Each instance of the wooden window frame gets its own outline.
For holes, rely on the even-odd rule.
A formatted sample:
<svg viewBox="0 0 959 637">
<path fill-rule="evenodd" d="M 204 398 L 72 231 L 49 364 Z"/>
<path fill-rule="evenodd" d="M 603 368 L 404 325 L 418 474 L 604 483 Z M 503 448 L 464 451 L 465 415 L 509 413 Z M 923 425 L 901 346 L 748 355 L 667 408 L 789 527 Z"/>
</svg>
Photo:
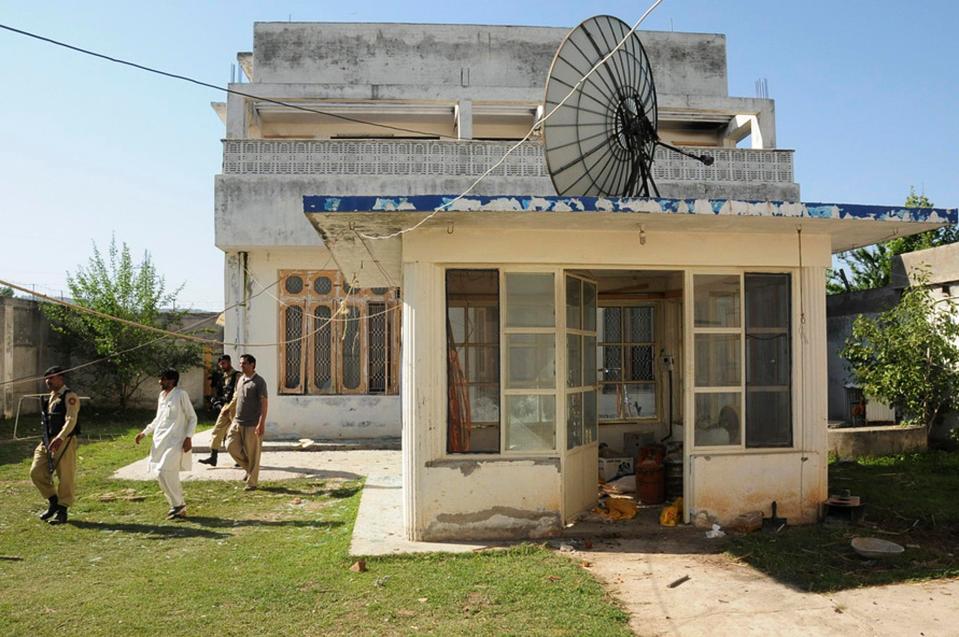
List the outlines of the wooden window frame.
<svg viewBox="0 0 959 637">
<path fill-rule="evenodd" d="M 296 270 L 279 270 L 278 320 L 277 327 L 278 393 L 286 395 L 397 395 L 399 390 L 400 319 L 399 315 L 399 295 L 397 288 L 387 288 L 380 293 L 374 293 L 374 288 L 363 288 L 352 291 L 340 272 L 333 270 Z M 385 335 L 386 376 L 385 391 L 369 394 L 369 329 L 368 308 L 371 303 L 383 304 L 386 312 Z M 343 381 L 343 367 L 347 326 L 342 313 L 344 304 L 359 310 L 359 331 L 357 335 L 360 360 L 360 384 L 354 388 L 347 388 Z M 318 307 L 328 307 L 333 319 L 330 326 L 330 389 L 319 388 L 315 383 L 316 338 L 319 328 L 315 320 L 315 313 Z M 299 384 L 294 387 L 286 387 L 287 342 L 291 338 L 302 338 Z M 304 319 L 298 336 L 286 335 L 286 310 L 290 305 L 302 308 Z M 286 280 L 293 276 L 300 276 L 305 283 L 299 293 L 286 292 Z M 331 288 L 327 294 L 318 294 L 313 287 L 319 277 L 330 278 Z"/>
</svg>

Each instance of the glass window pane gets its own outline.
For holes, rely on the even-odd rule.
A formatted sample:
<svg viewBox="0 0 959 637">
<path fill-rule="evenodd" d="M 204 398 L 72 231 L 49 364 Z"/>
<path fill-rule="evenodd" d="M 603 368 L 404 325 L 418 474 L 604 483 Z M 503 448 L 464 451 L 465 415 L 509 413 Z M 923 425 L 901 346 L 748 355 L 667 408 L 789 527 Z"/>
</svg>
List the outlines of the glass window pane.
<svg viewBox="0 0 959 637">
<path fill-rule="evenodd" d="M 469 382 L 499 382 L 499 359 L 498 352 L 499 348 L 495 346 L 482 346 L 480 347 L 469 347 L 466 352 L 466 360 L 464 364 L 467 376 Z"/>
<path fill-rule="evenodd" d="M 746 324 L 747 328 L 788 328 L 790 324 L 790 276 L 786 274 L 745 274 L 744 279 Z"/>
<path fill-rule="evenodd" d="M 738 386 L 742 384 L 740 361 L 740 336 L 736 334 L 695 334 L 695 383 L 697 387 L 711 387 Z"/>
<path fill-rule="evenodd" d="M 740 279 L 738 275 L 694 275 L 694 315 L 695 327 L 740 327 Z"/>
<path fill-rule="evenodd" d="M 385 312 L 386 307 L 385 303 L 368 303 L 367 331 L 368 355 L 368 393 L 382 393 L 386 391 L 387 383 L 387 324 Z"/>
<path fill-rule="evenodd" d="M 604 421 L 655 417 L 657 413 L 656 404 L 656 385 L 651 383 L 643 384 L 604 384 L 598 398 L 599 419 Z"/>
<path fill-rule="evenodd" d="M 747 330 L 746 343 L 746 356 L 747 360 L 746 375 L 747 386 L 788 386 L 790 382 L 790 371 L 789 338 L 787 334 L 750 334 Z"/>
<path fill-rule="evenodd" d="M 601 380 L 608 381 L 621 380 L 623 377 L 623 362 L 622 358 L 623 348 L 619 346 L 601 346 L 601 356 L 603 363 Z"/>
<path fill-rule="evenodd" d="M 636 343 L 653 342 L 653 308 L 648 306 L 625 308 L 628 327 L 628 341 Z"/>
<path fill-rule="evenodd" d="M 469 388 L 469 393 L 471 417 L 473 423 L 495 423 L 498 425 L 500 419 L 499 412 L 500 406 L 498 385 L 471 385 Z"/>
<path fill-rule="evenodd" d="M 480 307 L 470 307 L 468 310 L 468 325 L 467 339 L 472 344 L 493 344 L 498 345 L 499 341 L 498 311 L 498 307 L 482 306 Z"/>
<path fill-rule="evenodd" d="M 288 389 L 297 389 L 301 383 L 301 365 L 303 346 L 303 309 L 298 306 L 287 306 L 284 313 L 285 369 L 284 387 Z M 290 276 L 287 281 L 295 278 Z"/>
<path fill-rule="evenodd" d="M 508 273 L 505 278 L 506 284 L 506 300 L 508 309 L 507 322 L 507 327 L 555 327 L 554 280 L 553 273 Z"/>
<path fill-rule="evenodd" d="M 567 327 L 571 329 L 581 329 L 582 325 L 582 307 L 583 303 L 582 292 L 582 281 L 578 278 L 566 276 L 566 315 Z"/>
<path fill-rule="evenodd" d="M 584 313 L 583 318 L 583 329 L 586 331 L 592 331 L 596 330 L 596 322 L 597 314 L 596 310 L 597 302 L 597 289 L 594 283 L 583 281 L 583 309 Z"/>
<path fill-rule="evenodd" d="M 465 307 L 456 307 L 450 306 L 447 311 L 448 319 L 448 328 L 453 341 L 457 344 L 461 344 L 465 343 L 466 335 L 466 313 L 467 311 Z"/>
<path fill-rule="evenodd" d="M 583 407 L 582 394 L 578 392 L 567 394 L 567 449 L 571 449 L 582 445 L 584 441 L 583 422 Z"/>
<path fill-rule="evenodd" d="M 583 383 L 583 374 L 582 369 L 583 365 L 582 336 L 570 334 L 567 338 L 567 387 L 580 387 Z"/>
<path fill-rule="evenodd" d="M 583 385 L 593 387 L 597 384 L 597 352 L 596 337 L 589 336 L 584 339 L 584 378 Z"/>
<path fill-rule="evenodd" d="M 597 397 L 597 394 L 594 390 L 583 393 L 584 427 L 584 444 L 587 444 L 598 441 Z"/>
<path fill-rule="evenodd" d="M 746 398 L 746 447 L 792 447 L 791 400 L 791 395 L 788 390 L 778 391 L 747 391 Z"/>
<path fill-rule="evenodd" d="M 511 389 L 524 389 L 535 388 L 546 389 L 555 387 L 555 340 L 552 334 L 512 334 L 507 336 L 508 360 L 507 359 L 508 372 L 507 387 Z"/>
<path fill-rule="evenodd" d="M 695 395 L 695 432 L 694 441 L 696 446 L 712 446 L 735 445 L 740 444 L 741 420 L 739 416 L 741 395 L 740 391 L 726 393 L 699 393 Z"/>
<path fill-rule="evenodd" d="M 627 372 L 625 376 L 625 380 L 646 381 L 655 381 L 654 366 L 653 346 L 649 345 L 641 345 L 639 346 L 631 346 L 626 348 L 628 359 Z"/>
<path fill-rule="evenodd" d="M 447 419 L 447 449 L 450 453 L 479 452 L 497 453 L 500 449 L 499 321 L 499 274 L 497 270 L 448 270 L 446 276 L 448 340 L 447 361 L 448 402 Z"/>
<path fill-rule="evenodd" d="M 344 325 L 344 335 L 342 349 L 342 374 L 343 386 L 348 389 L 358 389 L 361 382 L 361 371 L 362 364 L 360 336 L 360 326 L 361 313 L 359 307 L 349 307 L 346 313 Z"/>
<path fill-rule="evenodd" d="M 513 451 L 547 451 L 555 449 L 555 410 L 555 395 L 545 396 L 527 395 L 525 396 L 506 396 L 507 417 L 506 438 L 506 448 Z"/>
<path fill-rule="evenodd" d="M 601 318 L 600 325 L 600 331 L 598 335 L 600 341 L 613 343 L 622 342 L 623 338 L 622 323 L 622 309 L 617 307 L 601 308 L 599 312 Z"/>
<path fill-rule="evenodd" d="M 331 312 L 330 308 L 326 306 L 320 306 L 315 309 L 314 318 L 315 324 L 313 328 L 315 332 L 314 337 L 314 386 L 321 391 L 332 391 L 331 363 L 332 345 L 332 323 L 330 322 Z"/>
</svg>

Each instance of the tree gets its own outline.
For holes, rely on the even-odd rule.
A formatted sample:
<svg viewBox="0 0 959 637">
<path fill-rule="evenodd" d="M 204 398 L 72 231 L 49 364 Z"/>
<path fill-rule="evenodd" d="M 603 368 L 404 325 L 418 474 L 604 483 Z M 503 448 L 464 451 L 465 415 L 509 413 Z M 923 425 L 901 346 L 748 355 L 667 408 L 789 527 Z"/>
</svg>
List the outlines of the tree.
<svg viewBox="0 0 959 637">
<path fill-rule="evenodd" d="M 0 298 L 14 298 L 14 290 L 9 287 L 0 285 Z"/>
<path fill-rule="evenodd" d="M 155 378 L 161 370 L 170 367 L 182 370 L 201 363 L 201 353 L 198 344 L 167 338 L 158 338 L 157 334 L 101 317 L 53 304 L 43 304 L 43 310 L 54 330 L 63 335 L 65 346 L 72 352 L 88 358 L 107 358 L 93 367 L 94 391 L 125 408 L 130 398 L 147 379 Z M 106 260 L 94 242 L 93 253 L 86 267 L 78 266 L 76 273 L 67 276 L 67 285 L 74 303 L 116 317 L 162 329 L 176 329 L 186 312 L 171 309 L 182 287 L 168 292 L 163 277 L 158 274 L 147 251 L 139 264 L 134 264 L 129 248 L 125 243 L 119 249 L 115 237 L 111 241 Z"/>
<path fill-rule="evenodd" d="M 843 268 L 830 272 L 827 282 L 827 292 L 831 294 L 884 287 L 889 284 L 893 257 L 900 254 L 953 243 L 959 240 L 959 227 L 951 226 L 904 237 L 900 237 L 872 246 L 855 249 L 840 256 L 850 270 L 850 276 L 846 275 Z M 910 188 L 910 193 L 903 206 L 907 208 L 931 208 L 935 206 L 925 194 L 917 194 L 914 188 Z"/>
<path fill-rule="evenodd" d="M 923 274 L 918 285 L 907 290 L 895 307 L 873 318 L 861 315 L 854 321 L 852 331 L 841 354 L 847 361 L 855 378 L 866 393 L 882 399 L 901 410 L 907 420 L 926 427 L 927 435 L 940 414 L 957 405 L 956 394 L 959 389 L 959 335 L 955 300 L 936 300 L 926 286 L 927 275 Z"/>
</svg>

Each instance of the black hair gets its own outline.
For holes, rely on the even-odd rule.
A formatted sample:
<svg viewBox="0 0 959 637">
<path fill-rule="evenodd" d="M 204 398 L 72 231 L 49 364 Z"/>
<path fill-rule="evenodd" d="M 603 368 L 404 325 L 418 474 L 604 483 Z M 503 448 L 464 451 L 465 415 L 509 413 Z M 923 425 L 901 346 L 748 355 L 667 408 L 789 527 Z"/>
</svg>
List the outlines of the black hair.
<svg viewBox="0 0 959 637">
<path fill-rule="evenodd" d="M 255 367 L 256 363 L 256 360 L 254 356 L 250 354 L 244 354 L 239 358 L 241 358 L 241 362 L 245 360 L 247 362 L 251 364 Z"/>
<path fill-rule="evenodd" d="M 231 362 L 231 356 L 227 354 L 223 354 L 219 357 L 218 362 L 227 361 L 227 362 Z"/>
<path fill-rule="evenodd" d="M 170 368 L 165 370 L 160 373 L 159 378 L 162 380 L 172 380 L 174 386 L 178 385 L 179 377 L 179 373 L 174 369 Z"/>
</svg>

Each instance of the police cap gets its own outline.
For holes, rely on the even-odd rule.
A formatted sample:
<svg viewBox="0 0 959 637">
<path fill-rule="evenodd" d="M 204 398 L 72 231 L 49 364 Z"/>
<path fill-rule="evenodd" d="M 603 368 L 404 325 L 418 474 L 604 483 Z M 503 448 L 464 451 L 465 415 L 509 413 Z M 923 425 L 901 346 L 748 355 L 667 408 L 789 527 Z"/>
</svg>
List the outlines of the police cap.
<svg viewBox="0 0 959 637">
<path fill-rule="evenodd" d="M 62 375 L 66 372 L 62 366 L 55 365 L 48 368 L 43 374 L 45 378 L 58 375 Z"/>
</svg>

